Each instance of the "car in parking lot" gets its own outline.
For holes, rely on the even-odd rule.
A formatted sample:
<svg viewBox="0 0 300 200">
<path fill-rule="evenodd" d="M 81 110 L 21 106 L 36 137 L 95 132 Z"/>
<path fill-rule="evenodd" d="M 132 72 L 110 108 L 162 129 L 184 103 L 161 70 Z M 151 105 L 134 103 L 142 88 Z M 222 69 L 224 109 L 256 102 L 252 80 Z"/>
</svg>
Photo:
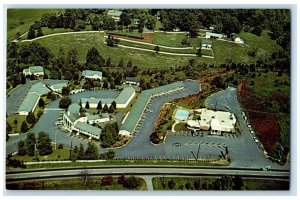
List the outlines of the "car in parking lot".
<svg viewBox="0 0 300 200">
<path fill-rule="evenodd" d="M 176 147 L 181 146 L 181 143 L 177 142 L 173 144 L 173 147 Z"/>
<path fill-rule="evenodd" d="M 55 126 L 60 125 L 64 124 L 63 123 L 63 121 L 56 121 L 54 124 Z"/>
</svg>

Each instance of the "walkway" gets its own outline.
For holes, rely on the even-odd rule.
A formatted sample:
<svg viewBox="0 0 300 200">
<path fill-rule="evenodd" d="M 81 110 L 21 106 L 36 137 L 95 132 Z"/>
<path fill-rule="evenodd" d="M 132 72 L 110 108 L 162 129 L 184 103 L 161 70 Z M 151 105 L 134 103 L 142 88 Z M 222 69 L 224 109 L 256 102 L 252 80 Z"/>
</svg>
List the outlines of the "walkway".
<svg viewBox="0 0 300 200">
<path fill-rule="evenodd" d="M 148 191 L 153 191 L 154 190 L 152 180 L 153 176 L 140 176 L 141 179 L 142 177 L 145 181 L 147 186 Z"/>
<path fill-rule="evenodd" d="M 21 42 L 31 42 L 36 40 L 45 38 L 55 36 L 61 35 L 76 34 L 92 33 L 102 33 L 105 31 L 80 31 L 78 32 L 71 32 L 57 33 L 46 35 L 39 37 L 29 40 L 30 39 L 24 40 L 19 41 Z"/>
</svg>

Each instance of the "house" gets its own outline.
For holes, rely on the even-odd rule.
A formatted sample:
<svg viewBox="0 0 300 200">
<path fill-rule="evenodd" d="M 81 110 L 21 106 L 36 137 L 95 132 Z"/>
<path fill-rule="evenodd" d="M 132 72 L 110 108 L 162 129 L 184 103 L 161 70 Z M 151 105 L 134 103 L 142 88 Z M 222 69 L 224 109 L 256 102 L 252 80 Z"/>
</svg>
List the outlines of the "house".
<svg viewBox="0 0 300 200">
<path fill-rule="evenodd" d="M 44 74 L 44 70 L 42 66 L 32 66 L 28 68 L 23 70 L 23 74 L 26 76 L 30 75 L 39 76 L 43 76 Z"/>
<path fill-rule="evenodd" d="M 234 35 L 232 38 L 232 39 L 234 42 L 235 43 L 240 44 L 244 44 L 244 40 L 239 36 L 238 35 Z"/>
<path fill-rule="evenodd" d="M 82 73 L 82 75 L 84 78 L 93 79 L 95 80 L 98 79 L 102 80 L 102 72 L 98 71 L 88 70 L 84 70 Z"/>
<path fill-rule="evenodd" d="M 49 85 L 49 88 L 54 92 L 56 92 L 61 93 L 63 88 L 63 87 L 67 87 L 67 83 L 57 83 L 59 84 L 55 84 Z"/>
<path fill-rule="evenodd" d="M 125 80 L 125 84 L 134 85 L 135 85 L 139 86 L 139 82 L 136 77 L 126 77 Z"/>
<path fill-rule="evenodd" d="M 216 38 L 220 39 L 224 37 L 224 35 L 222 34 L 210 32 L 206 32 L 205 38 Z"/>
<path fill-rule="evenodd" d="M 116 22 L 118 22 L 120 20 L 120 16 L 122 13 L 122 11 L 118 10 L 109 10 L 107 13 L 107 15 L 112 17 L 115 21 Z"/>
<path fill-rule="evenodd" d="M 201 48 L 207 48 L 211 49 L 212 47 L 212 41 L 208 40 L 202 40 L 201 43 Z"/>
<path fill-rule="evenodd" d="M 210 30 L 214 30 L 216 27 L 216 25 L 210 25 L 209 28 Z"/>
</svg>

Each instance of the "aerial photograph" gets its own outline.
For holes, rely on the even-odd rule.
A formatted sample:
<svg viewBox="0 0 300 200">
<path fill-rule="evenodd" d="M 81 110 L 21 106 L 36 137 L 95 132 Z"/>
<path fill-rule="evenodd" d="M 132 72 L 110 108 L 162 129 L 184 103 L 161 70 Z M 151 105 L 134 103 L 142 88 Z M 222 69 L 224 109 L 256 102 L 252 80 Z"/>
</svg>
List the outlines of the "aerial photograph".
<svg viewBox="0 0 300 200">
<path fill-rule="evenodd" d="M 38 190 L 127 191 L 183 191 L 196 192 L 237 190 L 250 191 L 289 191 L 291 187 L 291 130 L 291 9 L 281 8 L 246 9 L 198 8 L 193 9 L 141 8 L 7 8 L 5 17 L 6 65 L 6 101 L 5 110 L 6 122 L 6 144 L 3 148 L 5 158 L 4 186 L 6 191 Z"/>
</svg>

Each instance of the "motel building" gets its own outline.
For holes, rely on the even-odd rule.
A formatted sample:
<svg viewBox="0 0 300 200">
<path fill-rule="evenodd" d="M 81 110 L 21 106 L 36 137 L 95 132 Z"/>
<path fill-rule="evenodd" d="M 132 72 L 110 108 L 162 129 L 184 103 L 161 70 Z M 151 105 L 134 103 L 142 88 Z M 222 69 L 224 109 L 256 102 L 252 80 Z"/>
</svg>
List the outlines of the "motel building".
<svg viewBox="0 0 300 200">
<path fill-rule="evenodd" d="M 200 120 L 189 120 L 187 123 L 187 128 L 191 130 L 197 131 L 201 130 L 208 131 L 210 130 L 211 135 L 221 135 L 224 133 L 235 133 L 236 119 L 236 118 L 233 113 L 221 111 L 216 111 L 205 109 L 198 109 L 197 111 L 201 112 L 200 116 Z"/>
<path fill-rule="evenodd" d="M 78 136 L 78 134 L 82 134 L 88 136 L 90 140 L 91 139 L 93 138 L 99 140 L 102 132 L 102 129 L 96 126 L 95 125 L 95 124 L 103 122 L 108 122 L 110 121 L 110 117 L 108 113 L 104 113 L 95 115 L 92 115 L 88 113 L 81 113 L 80 110 L 81 107 L 76 103 L 72 103 L 67 110 L 63 115 L 63 123 L 64 127 L 70 131 L 76 131 Z"/>
<path fill-rule="evenodd" d="M 23 70 L 23 74 L 26 76 L 30 75 L 39 76 L 43 76 L 44 74 L 44 70 L 42 66 L 32 66 L 28 68 Z"/>
<path fill-rule="evenodd" d="M 98 80 L 96 79 L 102 80 L 102 72 L 98 71 L 88 70 L 84 70 L 82 73 L 82 77 L 87 78 L 85 79 L 89 79 Z"/>
</svg>

